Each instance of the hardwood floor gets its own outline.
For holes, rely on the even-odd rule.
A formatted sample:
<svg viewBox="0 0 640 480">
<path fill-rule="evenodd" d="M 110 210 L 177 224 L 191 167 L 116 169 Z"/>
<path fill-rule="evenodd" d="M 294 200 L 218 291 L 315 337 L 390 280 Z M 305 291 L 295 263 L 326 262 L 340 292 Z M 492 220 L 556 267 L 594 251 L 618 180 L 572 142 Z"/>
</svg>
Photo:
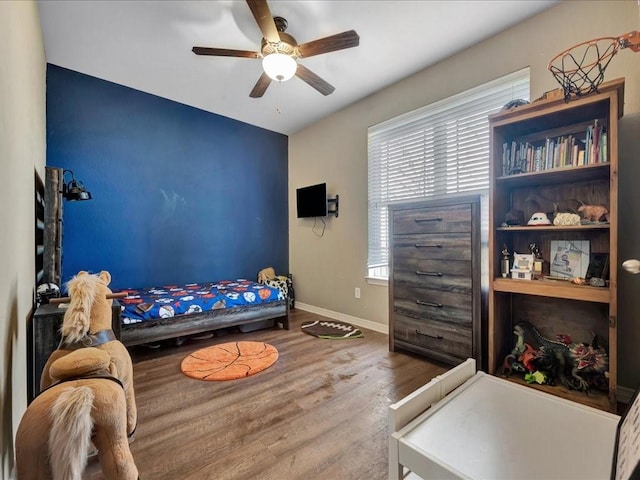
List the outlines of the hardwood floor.
<svg viewBox="0 0 640 480">
<path fill-rule="evenodd" d="M 387 479 L 388 443 L 387 407 L 449 368 L 406 353 L 388 352 L 388 336 L 365 329 L 363 339 L 324 340 L 302 333 L 299 325 L 303 321 L 322 317 L 294 309 L 290 314 L 291 330 L 271 329 L 245 333 L 226 333 L 208 340 L 188 341 L 182 345 L 152 350 L 142 347 L 132 349 L 139 424 L 131 448 L 142 480 L 248 480 L 314 480 Z M 279 360 L 265 371 L 245 379 L 223 382 L 206 382 L 188 378 L 180 372 L 180 362 L 190 352 L 210 345 L 236 340 L 255 340 L 270 343 L 279 350 Z M 102 479 L 93 459 L 84 477 L 93 480 Z"/>
</svg>

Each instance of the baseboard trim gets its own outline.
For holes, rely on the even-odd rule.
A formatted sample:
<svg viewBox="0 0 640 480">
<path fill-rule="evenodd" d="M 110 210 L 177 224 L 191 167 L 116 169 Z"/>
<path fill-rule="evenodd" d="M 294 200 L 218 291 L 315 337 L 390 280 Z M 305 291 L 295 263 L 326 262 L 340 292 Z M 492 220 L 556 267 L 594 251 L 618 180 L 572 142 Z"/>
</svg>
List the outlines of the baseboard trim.
<svg viewBox="0 0 640 480">
<path fill-rule="evenodd" d="M 379 323 L 353 316 L 337 312 L 296 301 L 295 308 L 312 313 L 327 317 L 336 320 L 345 322 L 374 331 L 379 333 L 388 334 L 388 326 Z"/>
<path fill-rule="evenodd" d="M 619 386 L 618 384 L 616 392 L 617 401 L 623 403 L 628 404 L 631 400 L 635 391 L 635 390 L 627 387 Z"/>
</svg>

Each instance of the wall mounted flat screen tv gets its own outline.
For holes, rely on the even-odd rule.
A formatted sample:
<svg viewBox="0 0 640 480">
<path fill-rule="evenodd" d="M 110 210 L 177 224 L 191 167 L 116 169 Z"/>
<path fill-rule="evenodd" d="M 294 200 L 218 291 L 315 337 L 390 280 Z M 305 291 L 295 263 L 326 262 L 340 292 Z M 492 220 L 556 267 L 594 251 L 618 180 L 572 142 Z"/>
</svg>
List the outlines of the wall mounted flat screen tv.
<svg viewBox="0 0 640 480">
<path fill-rule="evenodd" d="M 296 189 L 297 209 L 297 218 L 316 217 L 323 217 L 327 216 L 328 206 L 326 188 L 326 183 L 318 184 Z"/>
</svg>

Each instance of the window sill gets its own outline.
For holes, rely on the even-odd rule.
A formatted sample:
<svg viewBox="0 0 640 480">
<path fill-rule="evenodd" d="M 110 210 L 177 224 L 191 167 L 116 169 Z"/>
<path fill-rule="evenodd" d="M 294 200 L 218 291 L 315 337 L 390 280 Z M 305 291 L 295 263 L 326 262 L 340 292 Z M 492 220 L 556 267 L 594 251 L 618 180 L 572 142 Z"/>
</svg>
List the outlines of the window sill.
<svg viewBox="0 0 640 480">
<path fill-rule="evenodd" d="M 383 286 L 388 287 L 388 278 L 374 277 L 366 276 L 368 277 L 365 277 L 367 284 Z"/>
</svg>

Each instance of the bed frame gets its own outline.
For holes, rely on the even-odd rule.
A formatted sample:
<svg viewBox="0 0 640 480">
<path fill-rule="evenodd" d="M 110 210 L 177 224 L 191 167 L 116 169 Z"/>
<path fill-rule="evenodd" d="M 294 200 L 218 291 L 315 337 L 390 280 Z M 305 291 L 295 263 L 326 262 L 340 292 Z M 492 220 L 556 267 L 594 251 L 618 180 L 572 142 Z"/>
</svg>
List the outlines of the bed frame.
<svg viewBox="0 0 640 480">
<path fill-rule="evenodd" d="M 234 326 L 246 326 L 273 319 L 276 323 L 281 323 L 284 329 L 289 330 L 288 308 L 287 300 L 280 300 L 275 302 L 206 311 L 204 312 L 146 321 L 138 323 L 121 325 L 121 340 L 125 346 L 131 346 L 159 341 L 182 336 L 186 336 Z"/>
</svg>

